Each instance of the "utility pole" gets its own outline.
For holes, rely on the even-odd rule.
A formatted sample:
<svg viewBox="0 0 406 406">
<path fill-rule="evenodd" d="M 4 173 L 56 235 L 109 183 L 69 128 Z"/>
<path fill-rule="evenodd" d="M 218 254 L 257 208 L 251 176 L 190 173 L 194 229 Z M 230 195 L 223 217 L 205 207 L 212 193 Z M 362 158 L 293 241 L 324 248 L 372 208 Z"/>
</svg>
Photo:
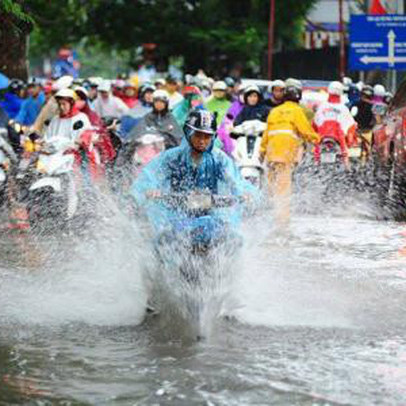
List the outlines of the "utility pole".
<svg viewBox="0 0 406 406">
<path fill-rule="evenodd" d="M 346 71 L 345 67 L 346 63 L 345 46 L 345 39 L 344 20 L 343 11 L 344 13 L 343 6 L 343 0 L 339 0 L 339 28 L 340 38 L 339 59 L 339 68 L 340 78 L 342 79 L 345 75 L 345 71 Z"/>
<path fill-rule="evenodd" d="M 274 37 L 275 15 L 275 0 L 270 0 L 270 16 L 269 20 L 268 41 L 268 80 L 271 80 L 272 76 L 273 53 L 274 43 Z"/>
</svg>

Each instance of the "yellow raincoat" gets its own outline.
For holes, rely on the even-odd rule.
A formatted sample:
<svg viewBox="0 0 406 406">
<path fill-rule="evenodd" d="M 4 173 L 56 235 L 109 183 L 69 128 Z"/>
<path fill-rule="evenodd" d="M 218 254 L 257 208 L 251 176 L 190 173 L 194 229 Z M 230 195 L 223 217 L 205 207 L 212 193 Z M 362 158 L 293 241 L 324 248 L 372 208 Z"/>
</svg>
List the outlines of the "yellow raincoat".
<svg viewBox="0 0 406 406">
<path fill-rule="evenodd" d="M 298 103 L 287 101 L 280 106 L 273 108 L 270 113 L 267 120 L 267 128 L 262 138 L 261 147 L 260 151 L 268 163 L 275 162 L 290 164 L 298 162 L 298 154 L 303 141 L 317 143 L 320 139 L 319 135 L 315 132 L 308 120 L 302 108 Z"/>
<path fill-rule="evenodd" d="M 320 139 L 319 135 L 316 133 L 308 120 L 303 109 L 298 103 L 287 101 L 280 106 L 274 108 L 270 113 L 267 120 L 267 128 L 263 134 L 260 151 L 268 165 L 269 173 L 269 187 L 271 195 L 274 199 L 275 207 L 275 218 L 278 225 L 283 227 L 289 221 L 290 215 L 290 201 L 292 190 L 292 172 L 295 164 L 300 160 L 303 141 L 317 143 Z"/>
</svg>

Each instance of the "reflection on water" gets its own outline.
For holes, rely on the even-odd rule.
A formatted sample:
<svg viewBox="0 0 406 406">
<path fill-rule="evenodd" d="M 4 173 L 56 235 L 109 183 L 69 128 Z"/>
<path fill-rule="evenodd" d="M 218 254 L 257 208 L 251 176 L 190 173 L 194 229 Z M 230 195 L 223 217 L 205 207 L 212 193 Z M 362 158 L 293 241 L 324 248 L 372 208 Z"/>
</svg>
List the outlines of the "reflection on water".
<svg viewBox="0 0 406 406">
<path fill-rule="evenodd" d="M 405 258 L 398 253 L 405 245 L 402 225 L 377 221 L 353 214 L 338 216 L 333 217 L 325 214 L 294 216 L 289 234 L 276 236 L 261 218 L 261 229 L 250 223 L 247 232 L 247 245 L 235 268 L 236 278 L 221 318 L 208 338 L 201 342 L 182 340 L 182 328 L 167 323 L 162 328 L 159 315 L 143 321 L 148 288 L 143 278 L 143 266 L 147 261 L 140 242 L 131 227 L 101 227 L 96 237 L 40 239 L 34 247 L 40 266 L 17 263 L 18 249 L 3 237 L 0 279 L 0 404 L 16 404 L 30 401 L 34 404 L 177 405 L 203 404 L 212 405 L 271 404 L 282 405 L 403 404 L 406 397 L 405 355 L 406 351 L 406 317 L 404 301 L 406 284 Z M 171 330 L 171 340 L 163 339 L 167 332 L 163 328 Z"/>
</svg>

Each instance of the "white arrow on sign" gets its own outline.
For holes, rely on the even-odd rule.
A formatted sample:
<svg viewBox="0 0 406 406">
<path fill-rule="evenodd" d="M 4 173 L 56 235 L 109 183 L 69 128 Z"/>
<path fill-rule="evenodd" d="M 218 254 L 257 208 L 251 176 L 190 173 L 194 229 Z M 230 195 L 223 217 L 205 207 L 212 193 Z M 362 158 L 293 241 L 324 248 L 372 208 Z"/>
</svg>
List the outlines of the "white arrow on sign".
<svg viewBox="0 0 406 406">
<path fill-rule="evenodd" d="M 388 63 L 390 67 L 394 67 L 395 63 L 406 63 L 406 57 L 395 56 L 395 44 L 396 34 L 392 29 L 388 34 L 388 56 L 379 56 L 375 57 L 366 55 L 361 58 L 360 57 L 360 61 L 365 64 L 374 63 Z"/>
</svg>

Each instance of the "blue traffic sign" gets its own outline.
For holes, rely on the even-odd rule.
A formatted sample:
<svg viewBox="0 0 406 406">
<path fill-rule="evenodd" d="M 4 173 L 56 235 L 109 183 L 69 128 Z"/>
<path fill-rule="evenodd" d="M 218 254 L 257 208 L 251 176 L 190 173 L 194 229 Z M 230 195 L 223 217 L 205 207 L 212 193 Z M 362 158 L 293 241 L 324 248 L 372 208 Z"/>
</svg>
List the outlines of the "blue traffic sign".
<svg viewBox="0 0 406 406">
<path fill-rule="evenodd" d="M 350 39 L 349 66 L 350 70 L 356 70 L 360 71 L 377 69 L 386 70 L 406 70 L 406 15 L 352 15 L 350 22 Z"/>
</svg>

